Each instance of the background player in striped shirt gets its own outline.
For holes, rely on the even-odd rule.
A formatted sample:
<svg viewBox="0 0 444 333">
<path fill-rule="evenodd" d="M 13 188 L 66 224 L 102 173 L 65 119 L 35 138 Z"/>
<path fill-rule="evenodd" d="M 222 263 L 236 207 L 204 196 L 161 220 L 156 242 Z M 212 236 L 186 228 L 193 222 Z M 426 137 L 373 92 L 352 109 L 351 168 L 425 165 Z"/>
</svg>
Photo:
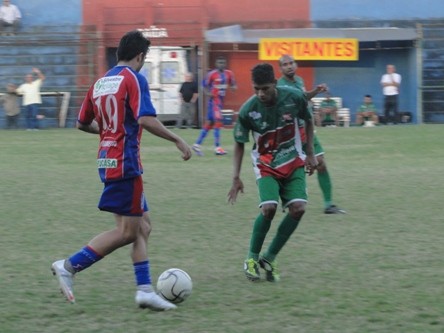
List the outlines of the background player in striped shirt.
<svg viewBox="0 0 444 333">
<path fill-rule="evenodd" d="M 143 129 L 174 143 L 186 161 L 191 157 L 191 150 L 184 140 L 164 127 L 158 119 L 150 98 L 148 83 L 139 72 L 143 65 L 151 42 L 138 31 L 130 31 L 122 37 L 117 52 L 118 64 L 92 85 L 83 102 L 78 117 L 78 128 L 83 131 L 100 135 L 100 141 L 97 162 L 100 177 L 105 186 L 99 202 L 99 209 L 113 213 L 116 221 L 116 227 L 94 237 L 86 246 L 66 259 L 57 261 L 52 264 L 52 269 L 58 280 L 61 289 L 68 301 L 75 303 L 72 286 L 74 275 L 92 265 L 115 250 L 128 244 L 132 245 L 131 255 L 137 287 L 135 301 L 141 307 L 156 310 L 168 310 L 176 308 L 174 304 L 167 302 L 155 293 L 151 283 L 150 268 L 147 253 L 147 242 L 151 229 L 150 219 L 148 213 L 148 205 L 144 194 L 142 176 L 143 171 L 140 158 L 140 142 Z"/>
<path fill-rule="evenodd" d="M 220 56 L 216 60 L 215 69 L 208 72 L 204 81 L 204 90 L 208 98 L 207 118 L 198 138 L 193 146 L 193 149 L 197 155 L 202 156 L 201 145 L 210 130 L 214 129 L 214 135 L 215 155 L 225 155 L 226 151 L 221 147 L 220 140 L 220 128 L 223 127 L 223 118 L 222 114 L 223 104 L 227 88 L 230 87 L 234 90 L 237 89 L 236 83 L 233 72 L 230 70 L 226 69 L 227 63 L 225 58 Z"/>
</svg>

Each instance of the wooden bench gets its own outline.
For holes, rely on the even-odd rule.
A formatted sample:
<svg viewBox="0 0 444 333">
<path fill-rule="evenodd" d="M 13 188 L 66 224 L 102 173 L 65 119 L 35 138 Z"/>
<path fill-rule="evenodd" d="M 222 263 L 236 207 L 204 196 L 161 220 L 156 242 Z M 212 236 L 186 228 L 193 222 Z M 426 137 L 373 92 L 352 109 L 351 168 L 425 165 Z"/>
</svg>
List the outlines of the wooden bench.
<svg viewBox="0 0 444 333">
<path fill-rule="evenodd" d="M 330 97 L 331 99 L 335 101 L 338 109 L 337 111 L 337 115 L 340 126 L 341 125 L 344 127 L 349 127 L 350 125 L 350 109 L 348 108 L 344 108 L 342 105 L 342 98 L 340 97 Z M 311 101 L 313 105 L 313 110 L 316 115 L 318 110 L 320 106 L 320 105 L 325 98 L 326 97 L 315 97 L 311 99 Z"/>
</svg>

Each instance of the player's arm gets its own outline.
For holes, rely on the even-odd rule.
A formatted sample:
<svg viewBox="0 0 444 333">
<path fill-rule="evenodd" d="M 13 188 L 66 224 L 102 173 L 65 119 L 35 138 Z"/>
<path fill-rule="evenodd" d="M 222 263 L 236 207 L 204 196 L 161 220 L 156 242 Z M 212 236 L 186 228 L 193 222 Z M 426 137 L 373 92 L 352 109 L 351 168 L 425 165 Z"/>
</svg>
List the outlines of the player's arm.
<svg viewBox="0 0 444 333">
<path fill-rule="evenodd" d="M 236 203 L 237 196 L 239 192 L 244 193 L 244 186 L 242 181 L 240 178 L 241 167 L 244 154 L 244 143 L 238 142 L 236 141 L 234 145 L 233 166 L 233 176 L 232 185 L 230 190 L 227 196 L 228 198 L 228 202 L 232 204 Z"/>
<path fill-rule="evenodd" d="M 316 157 L 314 153 L 314 125 L 313 120 L 311 117 L 309 120 L 305 120 L 306 145 L 305 147 L 306 157 L 306 168 L 310 176 L 313 174 L 316 168 L 318 163 Z"/>
<path fill-rule="evenodd" d="M 87 94 L 82 103 L 78 116 L 76 126 L 80 130 L 89 133 L 96 134 L 100 134 L 100 129 L 98 124 L 95 119 L 94 108 L 93 103 L 91 99 L 91 87 Z"/>
<path fill-rule="evenodd" d="M 310 100 L 314 97 L 320 93 L 327 91 L 328 89 L 327 85 L 323 83 L 316 86 L 316 88 L 310 91 L 305 91 L 306 97 L 309 101 Z"/>
<path fill-rule="evenodd" d="M 206 96 L 211 97 L 212 97 L 212 91 L 211 93 L 212 83 L 212 72 L 209 72 L 205 78 L 203 82 L 203 91 Z"/>
<path fill-rule="evenodd" d="M 305 126 L 306 145 L 305 146 L 306 159 L 305 163 L 307 171 L 308 171 L 309 175 L 313 174 L 316 168 L 318 163 L 316 157 L 314 153 L 314 124 L 312 115 L 308 109 L 308 104 L 305 97 L 303 103 L 302 101 L 300 112 L 298 116 L 304 120 Z"/>
<path fill-rule="evenodd" d="M 139 125 L 152 134 L 164 139 L 172 142 L 176 144 L 176 146 L 182 154 L 182 158 L 185 160 L 191 159 L 191 150 L 188 144 L 180 137 L 166 128 L 156 117 L 152 116 L 141 116 L 138 120 Z"/>
<path fill-rule="evenodd" d="M 230 87 L 232 91 L 237 90 L 238 87 L 237 86 L 236 79 L 235 81 L 234 75 L 232 71 L 230 71 Z"/>
<path fill-rule="evenodd" d="M 93 120 L 91 123 L 87 124 L 77 121 L 77 127 L 78 129 L 88 133 L 97 134 L 101 133 L 97 122 L 95 121 L 97 120 Z"/>
</svg>

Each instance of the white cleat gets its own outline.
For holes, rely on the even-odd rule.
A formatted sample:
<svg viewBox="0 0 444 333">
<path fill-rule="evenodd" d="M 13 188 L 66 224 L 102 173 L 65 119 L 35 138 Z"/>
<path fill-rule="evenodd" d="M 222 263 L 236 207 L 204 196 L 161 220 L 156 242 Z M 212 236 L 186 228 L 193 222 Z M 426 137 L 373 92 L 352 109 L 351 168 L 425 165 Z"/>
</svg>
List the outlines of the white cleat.
<svg viewBox="0 0 444 333">
<path fill-rule="evenodd" d="M 62 293 L 70 303 L 74 304 L 75 300 L 72 287 L 73 287 L 73 282 L 74 274 L 71 273 L 64 268 L 64 264 L 65 260 L 58 260 L 52 264 L 51 269 L 54 275 L 57 279 L 59 283 L 60 289 Z"/>
<path fill-rule="evenodd" d="M 193 151 L 197 154 L 195 155 L 201 156 L 205 155 L 204 154 L 202 150 L 200 145 L 198 144 L 193 144 L 192 147 Z"/>
<path fill-rule="evenodd" d="M 135 300 L 137 304 L 138 304 L 140 308 L 147 308 L 154 311 L 165 311 L 172 310 L 177 308 L 177 306 L 165 300 L 154 292 L 146 292 L 138 290 L 136 293 Z"/>
</svg>

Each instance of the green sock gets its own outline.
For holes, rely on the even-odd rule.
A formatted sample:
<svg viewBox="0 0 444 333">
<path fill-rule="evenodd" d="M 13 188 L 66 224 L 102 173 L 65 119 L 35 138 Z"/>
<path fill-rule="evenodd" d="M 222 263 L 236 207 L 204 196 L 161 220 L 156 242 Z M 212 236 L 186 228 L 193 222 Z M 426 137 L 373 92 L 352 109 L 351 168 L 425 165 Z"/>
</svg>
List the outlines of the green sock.
<svg viewBox="0 0 444 333">
<path fill-rule="evenodd" d="M 250 242 L 250 250 L 249 248 L 248 258 L 252 258 L 257 261 L 259 258 L 259 254 L 263 245 L 266 235 L 270 228 L 271 224 L 271 220 L 267 220 L 262 214 L 259 214 L 256 219 L 254 223 L 253 230 Z"/>
<path fill-rule="evenodd" d="M 325 208 L 329 207 L 332 203 L 332 185 L 330 177 L 328 172 L 324 172 L 322 173 L 318 172 L 317 174 L 318 182 L 323 194 Z"/>
<path fill-rule="evenodd" d="M 264 254 L 264 258 L 270 261 L 274 261 L 277 255 L 283 247 L 297 227 L 299 223 L 300 219 L 298 220 L 293 219 L 288 213 L 283 219 L 280 224 L 278 228 L 277 233 L 270 245 L 268 249 Z"/>
</svg>

